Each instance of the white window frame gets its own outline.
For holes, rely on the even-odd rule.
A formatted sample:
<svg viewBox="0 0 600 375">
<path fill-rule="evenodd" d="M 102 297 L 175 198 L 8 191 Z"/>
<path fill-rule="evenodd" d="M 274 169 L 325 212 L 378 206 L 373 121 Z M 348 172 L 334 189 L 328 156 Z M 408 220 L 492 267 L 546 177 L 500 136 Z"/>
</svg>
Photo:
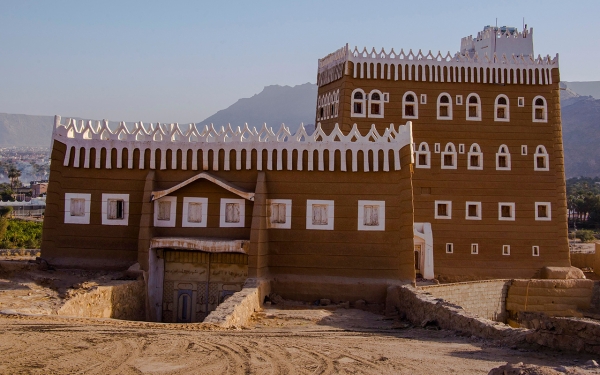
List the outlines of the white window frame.
<svg viewBox="0 0 600 375">
<path fill-rule="evenodd" d="M 445 92 L 439 95 L 437 99 L 437 119 L 440 120 L 452 120 L 453 118 L 453 109 L 452 96 Z M 444 117 L 440 116 L 440 111 L 441 105 L 447 105 L 448 107 L 448 116 Z M 441 103 L 440 101 L 443 96 L 448 96 L 448 103 Z"/>
<path fill-rule="evenodd" d="M 421 142 L 418 147 L 416 152 L 415 153 L 415 168 L 419 168 L 430 169 L 431 167 L 431 153 L 429 150 L 428 144 L 425 142 Z M 420 164 L 419 156 L 421 155 L 425 155 L 426 161 L 426 165 Z M 422 150 L 420 149 L 424 146 L 426 150 Z"/>
<path fill-rule="evenodd" d="M 67 224 L 90 224 L 90 216 L 91 198 L 91 194 L 81 193 L 65 193 L 65 200 L 64 223 Z M 85 199 L 84 208 L 84 216 L 71 216 L 71 199 Z"/>
<path fill-rule="evenodd" d="M 441 169 L 457 169 L 457 155 L 456 148 L 453 143 L 449 142 L 450 143 L 447 143 L 444 149 L 445 151 L 441 153 Z M 451 166 L 446 166 L 444 163 L 444 159 L 446 155 L 450 155 L 452 156 L 452 160 L 453 162 Z M 454 150 L 452 151 L 448 151 L 449 149 Z"/>
<path fill-rule="evenodd" d="M 515 203 L 513 202 L 499 202 L 498 205 L 498 220 L 503 221 L 515 221 L 516 217 Z M 511 211 L 511 216 L 509 217 L 503 217 L 502 214 L 502 207 L 504 206 L 510 206 L 511 208 L 510 213 Z"/>
<path fill-rule="evenodd" d="M 102 194 L 102 225 L 115 225 L 126 226 L 128 225 L 129 209 L 129 194 Z M 108 200 L 124 200 L 123 215 L 123 219 L 108 219 Z"/>
<path fill-rule="evenodd" d="M 183 197 L 182 220 L 182 227 L 207 227 L 208 209 L 208 198 L 204 197 Z M 201 222 L 188 222 L 189 206 L 190 203 L 202 203 L 202 209 Z"/>
<path fill-rule="evenodd" d="M 266 204 L 267 210 L 266 214 L 267 216 L 267 228 L 278 229 L 291 229 L 292 211 L 292 199 L 266 199 L 267 206 Z M 285 217 L 285 223 L 275 223 L 271 221 L 271 217 L 272 207 L 273 204 L 284 204 L 286 208 Z"/>
<path fill-rule="evenodd" d="M 538 256 L 539 258 L 540 254 L 540 249 L 538 245 L 534 245 L 533 247 L 532 245 L 532 256 Z"/>
<path fill-rule="evenodd" d="M 496 98 L 494 104 L 494 121 L 503 122 L 509 122 L 510 120 L 510 102 L 508 97 L 504 94 L 499 94 Z M 499 118 L 498 115 L 498 109 L 500 108 L 504 108 L 505 110 L 505 118 Z M 502 104 L 499 104 L 498 102 L 500 98 L 505 98 L 507 103 L 506 105 Z"/>
<path fill-rule="evenodd" d="M 366 117 L 367 110 L 366 105 L 367 101 L 366 98 L 366 94 L 363 89 L 358 88 L 354 90 L 353 91 L 351 95 L 351 117 L 364 118 Z M 355 102 L 359 102 L 362 103 L 362 113 L 355 113 L 354 110 L 354 106 Z M 363 96 L 363 99 L 355 99 L 354 96 L 356 92 L 361 92 Z"/>
<path fill-rule="evenodd" d="M 468 161 L 467 165 L 467 169 L 470 170 L 483 170 L 483 154 L 480 147 L 477 143 L 473 143 L 469 148 L 470 151 L 467 154 Z M 479 165 L 474 167 L 471 163 L 471 156 L 478 156 L 479 160 Z M 477 151 L 473 151 L 474 146 Z"/>
<path fill-rule="evenodd" d="M 549 156 L 546 149 L 544 145 L 539 145 L 535 147 L 534 160 L 534 171 L 549 171 Z M 537 162 L 538 157 L 540 157 L 544 158 L 545 167 L 543 168 L 539 168 Z M 540 148 L 543 152 L 541 153 L 539 152 Z"/>
<path fill-rule="evenodd" d="M 479 248 L 478 243 L 471 243 L 470 252 L 471 255 L 478 255 L 479 253 Z"/>
<path fill-rule="evenodd" d="M 498 152 L 496 154 L 496 170 L 500 170 L 509 171 L 511 170 L 511 156 L 510 151 L 507 145 L 503 144 L 498 148 Z M 506 167 L 500 167 L 499 164 L 500 156 L 506 156 Z M 501 152 L 504 147 L 506 151 L 505 153 Z"/>
<path fill-rule="evenodd" d="M 437 200 L 434 202 L 435 206 L 434 208 L 435 212 L 434 218 L 437 219 L 451 219 L 452 217 L 452 201 L 445 201 Z M 444 216 L 442 216 L 438 215 L 438 205 L 441 204 L 445 204 L 448 206 L 446 207 L 448 215 Z"/>
<path fill-rule="evenodd" d="M 457 106 L 462 105 L 463 105 L 463 95 L 456 95 L 456 104 Z"/>
<path fill-rule="evenodd" d="M 454 252 L 454 248 L 453 243 L 446 243 L 445 248 L 445 252 L 448 254 L 453 254 Z"/>
<path fill-rule="evenodd" d="M 528 153 L 528 149 L 527 145 L 521 145 L 521 154 L 522 156 L 526 156 Z"/>
<path fill-rule="evenodd" d="M 384 98 L 384 94 L 380 90 L 374 89 L 369 93 L 368 98 L 368 117 L 371 118 L 384 118 L 384 105 L 385 101 Z M 372 114 L 371 111 L 371 104 L 379 104 L 380 108 L 380 114 Z M 371 96 L 375 93 L 379 94 L 380 98 L 379 100 L 373 100 Z"/>
<path fill-rule="evenodd" d="M 385 231 L 385 201 L 363 200 L 358 200 L 358 231 Z M 378 214 L 379 224 L 375 226 L 373 225 L 364 225 L 364 207 L 368 205 L 375 205 L 379 206 L 379 210 Z"/>
<path fill-rule="evenodd" d="M 505 256 L 510 256 L 510 245 L 502 245 L 502 255 Z"/>
<path fill-rule="evenodd" d="M 546 100 L 543 96 L 537 96 L 533 99 L 532 104 L 532 122 L 543 123 L 547 123 L 548 121 L 547 101 Z M 542 109 L 543 118 L 541 119 L 536 119 L 536 109 Z M 538 98 L 543 100 L 543 105 L 540 106 L 535 104 Z"/>
<path fill-rule="evenodd" d="M 418 119 L 418 109 L 419 101 L 418 97 L 415 93 L 411 91 L 407 91 L 403 96 L 402 101 L 402 118 L 405 119 Z M 414 102 L 412 102 L 413 107 L 414 111 L 414 115 L 413 116 L 409 116 L 405 114 L 405 109 L 407 104 L 412 103 L 410 102 L 406 102 L 406 97 L 409 95 L 413 95 L 414 99 Z"/>
<path fill-rule="evenodd" d="M 482 220 L 482 203 L 480 202 L 471 201 L 467 201 L 465 205 L 465 219 L 468 220 Z M 477 216 L 469 216 L 469 205 L 473 205 L 477 206 Z"/>
<path fill-rule="evenodd" d="M 524 107 L 525 105 L 525 98 L 523 97 L 518 97 L 518 107 Z"/>
<path fill-rule="evenodd" d="M 420 97 L 420 104 L 427 104 L 427 94 L 421 94 Z"/>
<path fill-rule="evenodd" d="M 465 144 L 459 144 L 458 149 L 459 154 L 464 154 L 465 152 Z"/>
<path fill-rule="evenodd" d="M 175 227 L 176 221 L 176 214 L 177 196 L 166 196 L 161 198 L 154 201 L 154 227 Z M 166 202 L 166 201 L 170 202 L 170 213 L 169 220 L 158 220 L 159 212 L 159 208 L 160 202 Z"/>
<path fill-rule="evenodd" d="M 220 203 L 220 227 L 245 227 L 245 199 L 241 199 L 221 198 Z M 238 203 L 239 207 L 240 221 L 236 223 L 226 222 L 226 205 L 229 203 Z"/>
<path fill-rule="evenodd" d="M 468 95 L 468 96 L 465 103 L 466 105 L 466 120 L 469 121 L 480 121 L 482 120 L 481 111 L 481 100 L 478 94 L 474 93 L 472 93 Z M 476 112 L 477 116 L 475 117 L 470 117 L 469 114 L 469 108 L 473 106 L 477 107 L 476 108 Z M 477 104 L 472 103 L 468 103 L 471 97 L 476 97 L 477 99 Z"/>
<path fill-rule="evenodd" d="M 334 230 L 334 200 L 307 200 L 306 219 L 306 228 L 316 230 Z M 327 224 L 323 225 L 317 225 L 312 223 L 313 215 L 313 205 L 327 205 Z"/>
<path fill-rule="evenodd" d="M 538 221 L 551 221 L 551 202 L 535 202 L 535 220 Z M 539 217 L 538 214 L 538 207 L 540 206 L 546 206 L 547 217 Z"/>
<path fill-rule="evenodd" d="M 440 153 L 441 147 L 440 148 L 440 143 L 435 143 L 434 146 L 434 152 L 436 153 Z"/>
</svg>

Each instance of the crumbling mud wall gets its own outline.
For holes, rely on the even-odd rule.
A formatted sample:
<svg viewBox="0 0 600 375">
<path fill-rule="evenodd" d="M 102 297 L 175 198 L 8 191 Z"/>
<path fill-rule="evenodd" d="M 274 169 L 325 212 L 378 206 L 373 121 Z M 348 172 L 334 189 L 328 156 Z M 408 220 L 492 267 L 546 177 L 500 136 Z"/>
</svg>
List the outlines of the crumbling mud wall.
<svg viewBox="0 0 600 375">
<path fill-rule="evenodd" d="M 508 290 L 506 305 L 508 312 L 511 317 L 515 317 L 520 312 L 526 311 L 531 312 L 542 312 L 549 316 L 576 316 L 578 311 L 586 311 L 590 310 L 594 288 L 594 281 L 585 279 L 557 280 L 559 279 L 541 280 L 533 280 L 514 280 Z"/>
<path fill-rule="evenodd" d="M 78 294 L 67 301 L 58 311 L 58 315 L 100 318 L 112 318 L 126 320 L 135 320 L 140 321 L 145 319 L 145 285 L 142 279 L 135 281 L 111 281 L 110 285 L 96 286 L 87 291 Z"/>
<path fill-rule="evenodd" d="M 441 298 L 449 302 L 460 306 L 467 311 L 484 318 L 496 321 L 504 322 L 506 318 L 506 295 L 510 284 L 510 280 L 488 280 L 484 281 L 466 282 L 426 286 L 419 287 L 419 289 L 437 298 Z"/>
<path fill-rule="evenodd" d="M 262 307 L 263 302 L 266 296 L 270 294 L 270 284 L 269 280 L 251 278 L 246 281 L 242 290 L 234 294 L 221 304 L 207 316 L 203 323 L 215 324 L 224 328 L 237 327 L 245 326 L 254 312 L 259 311 Z"/>
</svg>

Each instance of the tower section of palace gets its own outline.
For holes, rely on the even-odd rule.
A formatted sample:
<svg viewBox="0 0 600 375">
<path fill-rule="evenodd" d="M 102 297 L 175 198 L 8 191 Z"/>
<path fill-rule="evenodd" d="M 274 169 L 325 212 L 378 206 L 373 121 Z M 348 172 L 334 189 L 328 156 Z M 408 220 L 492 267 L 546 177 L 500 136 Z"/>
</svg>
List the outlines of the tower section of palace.
<svg viewBox="0 0 600 375">
<path fill-rule="evenodd" d="M 533 30 L 488 26 L 475 37 L 462 38 L 460 52 L 455 55 L 417 51 L 351 50 L 346 46 L 319 60 L 317 121 L 326 132 L 339 122 L 345 132 L 355 123 L 359 130 L 382 129 L 390 125 L 412 121 L 415 153 L 413 188 L 416 269 L 428 279 L 434 275 L 449 280 L 502 277 L 531 277 L 543 266 L 569 266 L 566 197 L 559 92 L 559 57 L 534 57 Z"/>
</svg>

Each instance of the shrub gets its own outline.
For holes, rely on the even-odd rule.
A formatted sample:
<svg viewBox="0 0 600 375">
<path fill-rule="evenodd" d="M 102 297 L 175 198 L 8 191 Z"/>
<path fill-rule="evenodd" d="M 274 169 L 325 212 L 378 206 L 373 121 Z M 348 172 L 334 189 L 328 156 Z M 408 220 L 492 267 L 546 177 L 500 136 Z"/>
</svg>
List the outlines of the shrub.
<svg viewBox="0 0 600 375">
<path fill-rule="evenodd" d="M 590 230 L 577 230 L 575 234 L 576 238 L 580 240 L 582 241 L 580 242 L 591 242 L 595 240 L 594 232 Z"/>
</svg>

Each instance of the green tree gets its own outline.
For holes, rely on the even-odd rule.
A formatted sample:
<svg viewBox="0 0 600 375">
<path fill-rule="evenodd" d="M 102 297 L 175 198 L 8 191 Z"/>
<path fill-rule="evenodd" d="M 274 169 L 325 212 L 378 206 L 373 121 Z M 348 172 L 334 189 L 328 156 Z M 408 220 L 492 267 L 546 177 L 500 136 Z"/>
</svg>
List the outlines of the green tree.
<svg viewBox="0 0 600 375">
<path fill-rule="evenodd" d="M 8 171 L 8 177 L 10 180 L 11 189 L 14 189 L 15 185 L 18 186 L 20 182 L 19 179 L 21 175 L 21 172 L 15 167 L 13 166 L 12 165 Z"/>
</svg>

